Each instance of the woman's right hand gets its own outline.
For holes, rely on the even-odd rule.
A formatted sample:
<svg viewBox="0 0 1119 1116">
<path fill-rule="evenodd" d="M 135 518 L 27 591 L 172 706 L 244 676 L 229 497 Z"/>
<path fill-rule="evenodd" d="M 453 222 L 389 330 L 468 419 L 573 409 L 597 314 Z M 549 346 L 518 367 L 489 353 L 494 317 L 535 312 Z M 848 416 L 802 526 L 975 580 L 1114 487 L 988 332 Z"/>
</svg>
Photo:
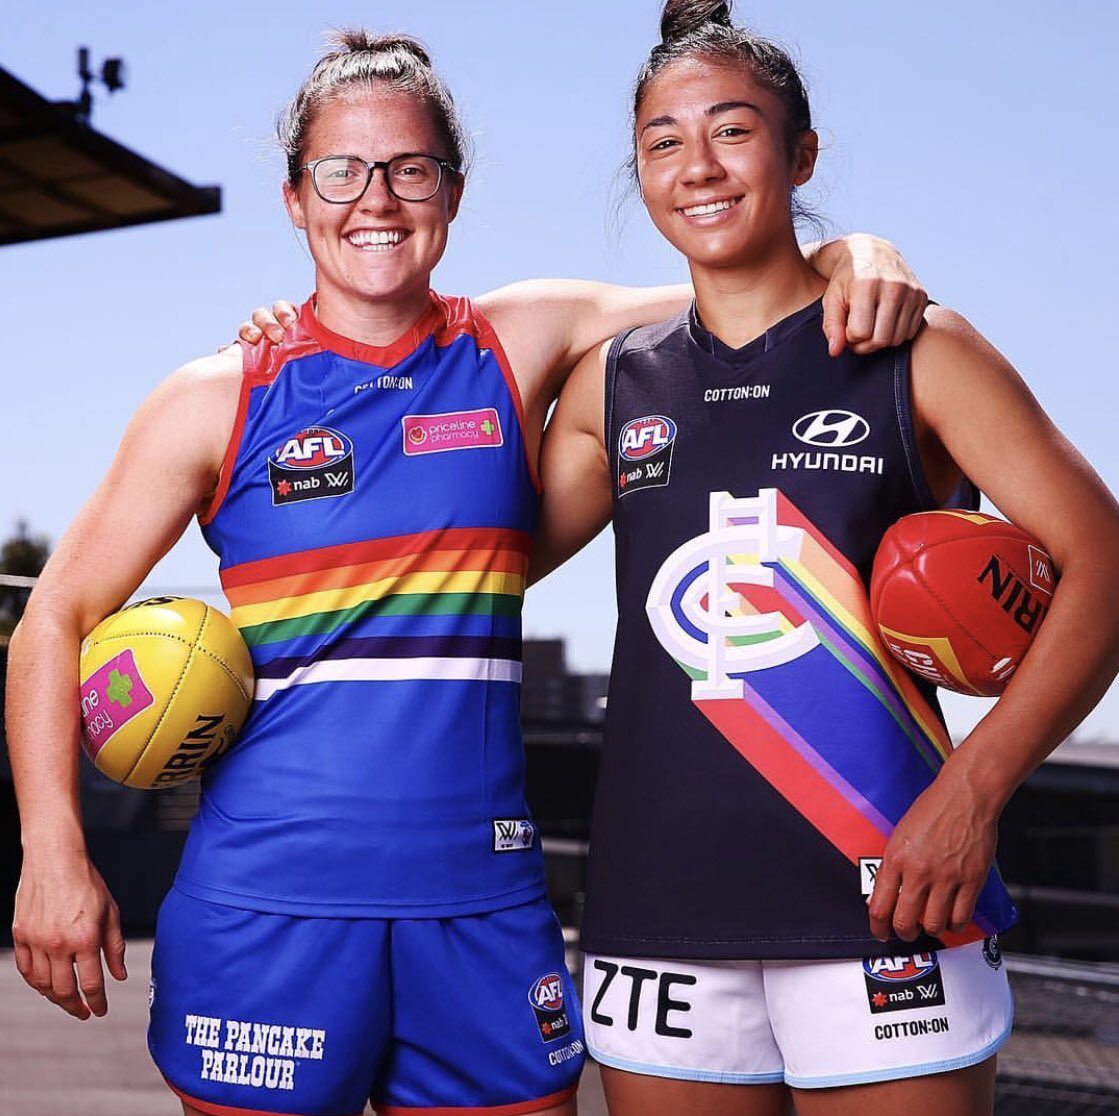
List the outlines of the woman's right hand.
<svg viewBox="0 0 1119 1116">
<path fill-rule="evenodd" d="M 276 300 L 270 309 L 260 306 L 253 312 L 251 320 L 242 323 L 238 332 L 239 338 L 249 344 L 257 344 L 265 335 L 269 341 L 277 344 L 282 341 L 286 330 L 296 323 L 298 313 L 293 304 L 285 300 Z"/>
<path fill-rule="evenodd" d="M 39 862 L 31 852 L 27 853 L 16 897 L 12 932 L 17 969 L 28 984 L 73 1017 L 82 1020 L 107 1014 L 108 1007 L 101 956 L 113 978 L 122 982 L 127 976 L 124 959 L 125 943 L 121 929 L 119 909 L 98 871 L 83 853 Z"/>
</svg>

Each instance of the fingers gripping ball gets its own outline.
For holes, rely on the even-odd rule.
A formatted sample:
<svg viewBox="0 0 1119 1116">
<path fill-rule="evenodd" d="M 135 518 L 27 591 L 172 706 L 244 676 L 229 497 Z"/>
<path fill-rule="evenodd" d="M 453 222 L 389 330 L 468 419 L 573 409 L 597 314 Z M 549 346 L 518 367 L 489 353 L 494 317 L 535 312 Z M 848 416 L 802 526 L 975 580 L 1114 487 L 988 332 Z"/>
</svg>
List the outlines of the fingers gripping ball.
<svg viewBox="0 0 1119 1116">
<path fill-rule="evenodd" d="M 886 532 L 875 556 L 870 587 L 871 606 L 882 639 L 893 655 L 912 671 L 938 685 L 962 693 L 991 696 L 1001 695 L 1032 643 L 1048 611 L 1056 581 L 1052 559 L 1035 539 L 1013 524 L 978 512 L 947 510 L 913 514 L 899 520 Z"/>
<path fill-rule="evenodd" d="M 239 632 L 227 617 L 203 602 L 187 598 L 163 597 L 139 602 L 105 618 L 81 644 L 79 674 L 83 748 L 98 769 L 113 780 L 137 788 L 159 788 L 192 779 L 230 747 L 249 710 L 253 686 L 251 657 Z"/>
</svg>

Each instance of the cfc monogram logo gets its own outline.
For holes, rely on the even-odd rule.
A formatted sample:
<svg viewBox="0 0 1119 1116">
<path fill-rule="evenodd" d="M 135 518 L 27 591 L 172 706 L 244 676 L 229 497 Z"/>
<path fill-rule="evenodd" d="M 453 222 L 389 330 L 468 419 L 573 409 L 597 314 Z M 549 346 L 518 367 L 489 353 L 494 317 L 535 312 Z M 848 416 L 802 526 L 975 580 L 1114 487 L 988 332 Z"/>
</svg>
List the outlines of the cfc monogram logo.
<svg viewBox="0 0 1119 1116">
<path fill-rule="evenodd" d="M 737 498 L 724 491 L 709 494 L 709 531 L 677 547 L 657 572 L 645 605 L 655 635 L 667 652 L 693 674 L 692 699 L 742 699 L 742 674 L 781 665 L 809 653 L 820 641 L 809 622 L 793 624 L 780 611 L 760 611 L 746 607 L 735 585 L 774 589 L 773 563 L 799 558 L 806 539 L 804 529 L 778 523 L 776 489 L 764 489 L 754 498 Z"/>
</svg>

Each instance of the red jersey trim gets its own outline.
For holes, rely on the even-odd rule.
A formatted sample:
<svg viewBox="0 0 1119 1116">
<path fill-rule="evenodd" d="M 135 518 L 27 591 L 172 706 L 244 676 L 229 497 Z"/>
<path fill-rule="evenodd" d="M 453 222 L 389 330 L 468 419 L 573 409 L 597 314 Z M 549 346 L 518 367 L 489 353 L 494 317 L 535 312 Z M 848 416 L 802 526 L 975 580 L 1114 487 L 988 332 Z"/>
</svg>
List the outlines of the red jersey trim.
<svg viewBox="0 0 1119 1116">
<path fill-rule="evenodd" d="M 164 1079 L 169 1089 L 185 1103 L 209 1116 L 277 1116 L 277 1113 L 271 1111 L 228 1106 L 221 1105 L 199 1099 L 179 1089 L 165 1077 Z M 339 1116 L 361 1116 L 364 1109 L 360 1112 L 339 1114 Z"/>
<path fill-rule="evenodd" d="M 561 1104 L 575 1095 L 577 1091 L 577 1084 L 547 1096 L 528 1101 L 496 1106 L 458 1107 L 402 1107 L 374 1103 L 378 1116 L 527 1116 Z"/>
<path fill-rule="evenodd" d="M 387 368 L 395 366 L 412 354 L 435 330 L 443 315 L 443 308 L 437 295 L 429 290 L 427 306 L 420 317 L 402 336 L 387 346 L 375 346 L 356 341 L 329 330 L 317 317 L 315 309 L 316 294 L 312 294 L 300 310 L 299 320 L 322 347 L 341 356 L 361 362 Z"/>
<path fill-rule="evenodd" d="M 243 435 L 252 389 L 270 383 L 289 361 L 321 351 L 321 346 L 297 323 L 288 330 L 281 344 L 274 344 L 265 337 L 253 344 L 237 339 L 242 352 L 242 378 L 237 412 L 219 472 L 218 484 L 212 496 L 198 512 L 198 521 L 203 527 L 213 520 L 227 495 Z"/>
</svg>

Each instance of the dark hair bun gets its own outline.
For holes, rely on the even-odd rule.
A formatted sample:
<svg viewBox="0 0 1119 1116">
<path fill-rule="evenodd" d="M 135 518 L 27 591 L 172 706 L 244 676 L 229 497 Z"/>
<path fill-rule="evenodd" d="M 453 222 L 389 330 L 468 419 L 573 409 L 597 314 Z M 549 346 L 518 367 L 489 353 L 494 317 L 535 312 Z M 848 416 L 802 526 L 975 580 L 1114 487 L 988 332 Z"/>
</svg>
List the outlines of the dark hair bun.
<svg viewBox="0 0 1119 1116">
<path fill-rule="evenodd" d="M 341 55 L 367 52 L 376 53 L 389 53 L 395 51 L 401 51 L 412 56 L 416 61 L 430 69 L 432 65 L 431 59 L 422 43 L 410 36 L 401 34 L 372 35 L 365 28 L 349 28 L 329 32 L 324 36 L 326 44 L 333 54 Z"/>
<path fill-rule="evenodd" d="M 666 44 L 679 40 L 708 25 L 732 27 L 731 10 L 733 0 L 666 0 L 662 12 L 660 28 L 662 43 Z"/>
</svg>

